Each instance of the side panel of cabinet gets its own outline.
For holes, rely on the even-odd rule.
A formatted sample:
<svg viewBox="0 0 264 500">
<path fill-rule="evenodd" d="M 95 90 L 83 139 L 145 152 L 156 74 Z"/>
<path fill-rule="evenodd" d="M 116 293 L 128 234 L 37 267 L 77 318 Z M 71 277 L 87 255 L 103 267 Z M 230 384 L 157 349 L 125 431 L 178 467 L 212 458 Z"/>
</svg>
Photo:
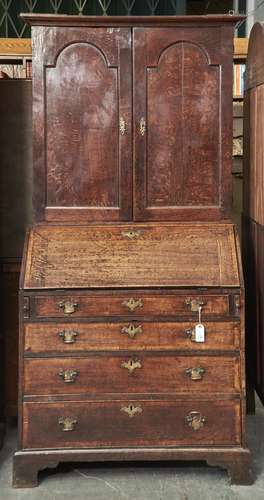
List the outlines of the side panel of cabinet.
<svg viewBox="0 0 264 500">
<path fill-rule="evenodd" d="M 215 220 L 230 216 L 231 198 L 231 170 L 232 110 L 232 27 L 201 27 L 155 28 L 134 28 L 134 126 L 135 134 L 134 147 L 135 169 L 134 220 Z"/>
<path fill-rule="evenodd" d="M 130 220 L 132 211 L 132 184 L 131 107 L 131 30 L 127 28 L 122 29 L 91 28 L 33 27 L 33 73 L 34 153 L 34 208 L 36 221 L 82 223 L 88 221 L 110 220 L 108 221 Z"/>
</svg>

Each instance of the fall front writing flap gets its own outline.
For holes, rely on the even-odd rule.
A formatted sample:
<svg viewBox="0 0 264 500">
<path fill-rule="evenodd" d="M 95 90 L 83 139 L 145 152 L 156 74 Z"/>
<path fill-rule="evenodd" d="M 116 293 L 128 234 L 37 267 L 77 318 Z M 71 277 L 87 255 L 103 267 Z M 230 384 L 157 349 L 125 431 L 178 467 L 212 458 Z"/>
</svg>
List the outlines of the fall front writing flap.
<svg viewBox="0 0 264 500">
<path fill-rule="evenodd" d="M 167 287 L 210 286 L 235 287 L 240 285 L 236 244 L 233 224 L 166 224 L 157 226 L 138 224 L 133 226 L 129 225 L 117 225 L 80 227 L 66 226 L 34 226 L 29 235 L 23 287 L 27 289 L 72 288 L 88 288 Z"/>
</svg>

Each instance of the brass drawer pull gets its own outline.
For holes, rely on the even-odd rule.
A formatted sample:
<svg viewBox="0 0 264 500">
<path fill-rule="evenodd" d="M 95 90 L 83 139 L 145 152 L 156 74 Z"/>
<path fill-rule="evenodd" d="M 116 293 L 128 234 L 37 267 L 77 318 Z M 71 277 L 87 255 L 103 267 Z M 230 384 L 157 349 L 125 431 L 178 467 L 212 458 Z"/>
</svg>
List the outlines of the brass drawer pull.
<svg viewBox="0 0 264 500">
<path fill-rule="evenodd" d="M 131 298 L 122 302 L 122 306 L 124 306 L 128 308 L 131 312 L 134 312 L 137 308 L 141 307 L 139 308 L 143 307 L 143 301 L 140 297 L 140 299 L 135 299 L 131 297 Z"/>
<path fill-rule="evenodd" d="M 76 378 L 79 374 L 80 373 L 76 370 L 70 369 L 66 370 L 60 370 L 58 375 L 62 378 L 65 383 L 74 383 Z"/>
<path fill-rule="evenodd" d="M 65 301 L 67 302 L 59 302 L 58 304 L 59 308 L 62 308 L 64 313 L 64 314 L 69 315 L 75 313 L 76 310 L 78 306 L 78 303 L 74 303 L 70 301 Z"/>
<path fill-rule="evenodd" d="M 71 330 L 64 330 L 60 332 L 59 331 L 58 335 L 63 341 L 66 344 L 70 344 L 75 343 L 77 339 L 75 338 L 78 336 L 78 332 Z"/>
<path fill-rule="evenodd" d="M 203 307 L 206 303 L 206 301 L 199 299 L 193 299 L 189 298 L 185 300 L 185 304 L 191 308 L 189 309 L 193 312 L 197 312 L 199 311 L 199 307 Z"/>
<path fill-rule="evenodd" d="M 75 418 L 67 417 L 60 417 L 58 420 L 59 425 L 61 426 L 61 430 L 64 432 L 66 432 L 73 431 L 78 422 L 79 421 Z"/>
<path fill-rule="evenodd" d="M 121 407 L 120 411 L 124 412 L 125 413 L 131 418 L 132 418 L 138 414 L 141 414 L 143 410 L 142 409 L 140 406 L 134 406 L 133 404 L 129 404 L 128 406 Z"/>
<path fill-rule="evenodd" d="M 129 325 L 122 328 L 121 331 L 123 333 L 128 335 L 131 339 L 135 338 L 136 335 L 143 332 L 141 324 L 137 326 L 132 323 L 129 324 Z"/>
<path fill-rule="evenodd" d="M 129 231 L 124 231 L 121 233 L 123 237 L 125 237 L 131 240 L 133 240 L 137 239 L 140 235 L 142 231 L 132 230 L 127 230 Z"/>
<path fill-rule="evenodd" d="M 146 122 L 144 117 L 143 116 L 140 120 L 139 129 L 141 135 L 144 136 L 146 132 Z"/>
<path fill-rule="evenodd" d="M 195 330 L 194 328 L 192 329 L 186 329 L 185 332 L 186 336 L 192 341 L 195 342 Z"/>
<path fill-rule="evenodd" d="M 125 361 L 121 363 L 121 367 L 126 369 L 130 372 L 128 373 L 131 374 L 137 369 L 142 368 L 141 362 L 138 360 L 129 359 L 128 361 Z"/>
<path fill-rule="evenodd" d="M 196 431 L 202 428 L 206 422 L 206 418 L 202 416 L 200 412 L 195 411 L 191 411 L 186 417 L 186 421 L 191 428 Z"/>
<path fill-rule="evenodd" d="M 196 381 L 196 380 L 200 380 L 203 378 L 203 374 L 204 376 L 206 370 L 205 369 L 200 367 L 195 367 L 197 368 L 189 368 L 185 370 L 185 372 L 189 377 L 190 375 L 191 380 Z"/>
</svg>

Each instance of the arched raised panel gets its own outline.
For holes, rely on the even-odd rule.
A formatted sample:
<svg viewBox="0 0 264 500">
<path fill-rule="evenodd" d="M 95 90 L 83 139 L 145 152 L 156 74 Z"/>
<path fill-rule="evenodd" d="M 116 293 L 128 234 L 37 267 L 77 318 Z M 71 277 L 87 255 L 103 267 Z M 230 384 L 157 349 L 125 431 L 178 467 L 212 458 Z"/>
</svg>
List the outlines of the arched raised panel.
<svg viewBox="0 0 264 500">
<path fill-rule="evenodd" d="M 118 197 L 119 170 L 118 161 L 118 109 L 117 68 L 109 68 L 101 51 L 93 45 L 82 43 L 75 43 L 65 48 L 60 54 L 56 62 L 56 67 L 46 69 L 46 107 L 48 119 L 47 126 L 47 169 L 48 179 L 47 200 L 48 206 L 57 206 L 118 207 Z"/>
<path fill-rule="evenodd" d="M 147 177 L 149 181 L 147 187 L 147 206 L 185 206 L 218 205 L 219 201 L 218 185 L 219 177 L 219 156 L 218 152 L 219 132 L 219 123 L 216 118 L 219 114 L 219 67 L 208 66 L 208 60 L 200 48 L 190 43 L 181 42 L 172 45 L 162 52 L 157 68 L 147 68 L 147 119 L 148 127 L 147 150 Z"/>
<path fill-rule="evenodd" d="M 104 29 L 59 30 L 55 28 L 45 32 L 43 43 L 46 49 L 35 56 L 41 68 L 42 80 L 42 87 L 35 88 L 35 118 L 36 135 L 43 144 L 44 155 L 36 160 L 45 164 L 40 170 L 41 174 L 40 181 L 45 182 L 45 196 L 43 200 L 44 218 L 48 221 L 69 221 L 80 223 L 92 220 L 125 220 L 131 216 L 132 206 L 131 197 L 126 194 L 132 190 L 131 153 L 131 82 L 124 84 L 125 75 L 131 74 L 131 50 L 130 31 L 125 28 L 111 34 L 111 41 L 106 49 L 106 42 L 110 34 Z M 120 131 L 120 118 L 126 123 L 126 133 L 122 135 Z M 41 129 L 41 118 L 45 129 Z M 44 41 L 47 35 L 47 45 Z"/>
<path fill-rule="evenodd" d="M 154 31 L 137 28 L 134 34 L 135 51 L 134 76 L 135 100 L 135 129 L 139 131 L 139 124 L 142 116 L 146 123 L 146 131 L 144 135 L 136 134 L 135 139 L 136 178 L 137 192 L 135 198 L 135 218 L 139 220 L 204 220 L 222 218 L 230 210 L 231 192 L 231 151 L 232 123 L 226 111 L 232 106 L 232 65 L 226 62 L 225 54 L 221 52 L 218 45 L 222 43 L 218 31 L 183 30 L 158 29 Z"/>
</svg>

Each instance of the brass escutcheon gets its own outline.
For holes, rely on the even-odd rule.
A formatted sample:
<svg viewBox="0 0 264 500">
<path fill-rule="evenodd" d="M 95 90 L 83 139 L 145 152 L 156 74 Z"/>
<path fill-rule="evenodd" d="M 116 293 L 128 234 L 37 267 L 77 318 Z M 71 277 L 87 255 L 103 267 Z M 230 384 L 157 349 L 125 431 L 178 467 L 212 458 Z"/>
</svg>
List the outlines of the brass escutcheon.
<svg viewBox="0 0 264 500">
<path fill-rule="evenodd" d="M 138 333 L 142 333 L 142 326 L 140 325 L 137 326 L 132 323 L 129 324 L 129 325 L 122 328 L 121 331 L 122 333 L 127 334 L 132 340 Z"/>
<path fill-rule="evenodd" d="M 120 117 L 120 120 L 119 127 L 121 135 L 124 135 L 126 132 L 126 123 L 123 117 Z"/>
<path fill-rule="evenodd" d="M 63 309 L 64 314 L 68 314 L 66 315 L 73 314 L 75 312 L 77 307 L 78 307 L 78 303 L 74 303 L 70 301 L 65 301 L 67 302 L 60 302 L 58 305 L 59 307 Z"/>
<path fill-rule="evenodd" d="M 140 120 L 139 129 L 141 135 L 144 136 L 146 132 L 146 122 L 144 117 L 143 116 Z"/>
<path fill-rule="evenodd" d="M 120 411 L 124 412 L 125 413 L 131 418 L 132 418 L 138 414 L 142 413 L 143 410 L 142 409 L 140 406 L 134 406 L 133 404 L 129 404 L 128 406 L 121 407 Z"/>
<path fill-rule="evenodd" d="M 76 337 L 78 336 L 78 332 L 76 332 L 72 330 L 66 330 L 59 332 L 58 335 L 61 338 L 65 344 L 71 344 L 76 342 Z"/>
<path fill-rule="evenodd" d="M 196 380 L 200 380 L 202 379 L 205 372 L 205 369 L 200 367 L 195 367 L 197 368 L 189 368 L 185 370 L 185 373 L 190 376 L 191 380 L 196 381 Z"/>
<path fill-rule="evenodd" d="M 141 362 L 138 360 L 130 359 L 127 361 L 125 361 L 121 363 L 121 367 L 127 369 L 131 375 L 137 368 L 142 368 Z"/>
<path fill-rule="evenodd" d="M 131 240 L 137 239 L 140 235 L 141 233 L 141 231 L 133 230 L 127 230 L 129 231 L 124 231 L 121 233 L 123 237 L 125 237 Z"/>
<path fill-rule="evenodd" d="M 191 411 L 186 417 L 186 421 L 191 428 L 196 431 L 202 428 L 206 422 L 206 418 L 202 416 L 200 412 L 195 411 Z"/>
<path fill-rule="evenodd" d="M 127 307 L 131 312 L 133 312 L 139 307 L 143 307 L 143 301 L 140 297 L 140 299 L 135 299 L 131 297 L 131 298 L 122 302 L 122 305 Z"/>
<path fill-rule="evenodd" d="M 79 373 L 77 370 L 69 369 L 67 370 L 60 370 L 58 374 L 63 380 L 66 383 L 71 383 L 75 382 L 75 380 Z"/>
<path fill-rule="evenodd" d="M 59 425 L 63 428 L 61 430 L 64 432 L 73 431 L 78 421 L 76 418 L 66 417 L 60 417 L 58 420 Z"/>
<path fill-rule="evenodd" d="M 188 307 L 189 305 L 192 312 L 197 312 L 199 311 L 199 307 L 203 307 L 206 303 L 204 300 L 200 299 L 193 299 L 189 298 L 185 300 L 185 303 Z"/>
</svg>

